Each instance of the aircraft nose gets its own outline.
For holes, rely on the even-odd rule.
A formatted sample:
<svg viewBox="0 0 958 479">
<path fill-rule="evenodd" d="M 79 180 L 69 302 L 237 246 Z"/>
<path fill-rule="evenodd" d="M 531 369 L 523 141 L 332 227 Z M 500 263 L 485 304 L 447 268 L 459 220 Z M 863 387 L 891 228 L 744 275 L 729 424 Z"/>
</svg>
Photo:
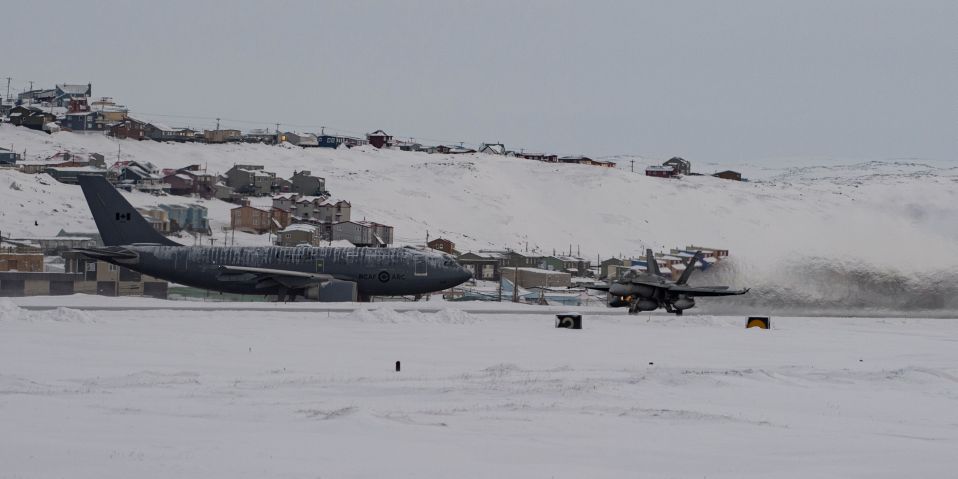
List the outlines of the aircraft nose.
<svg viewBox="0 0 958 479">
<path fill-rule="evenodd" d="M 460 284 L 472 279 L 473 276 L 470 270 L 460 266 L 459 271 L 457 278 Z"/>
</svg>

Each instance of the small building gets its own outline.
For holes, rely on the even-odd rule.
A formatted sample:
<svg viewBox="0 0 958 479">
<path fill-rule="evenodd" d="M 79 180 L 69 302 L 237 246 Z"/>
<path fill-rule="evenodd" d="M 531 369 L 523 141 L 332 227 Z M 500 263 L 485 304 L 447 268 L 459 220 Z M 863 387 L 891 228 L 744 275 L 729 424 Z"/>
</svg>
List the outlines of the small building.
<svg viewBox="0 0 958 479">
<path fill-rule="evenodd" d="M 158 208 L 136 208 L 137 212 L 158 232 L 164 235 L 168 235 L 170 232 L 170 222 L 166 211 Z"/>
<path fill-rule="evenodd" d="M 714 177 L 725 179 L 729 180 L 742 181 L 742 177 L 741 173 L 735 171 L 729 170 L 724 170 L 726 171 L 719 172 L 712 175 Z"/>
<path fill-rule="evenodd" d="M 617 258 L 610 258 L 601 262 L 599 266 L 599 278 L 618 278 L 614 273 L 615 268 L 620 267 L 627 267 L 631 265 L 631 261 Z"/>
<path fill-rule="evenodd" d="M 286 132 L 281 134 L 280 135 L 280 142 L 287 142 L 294 145 L 302 147 L 319 147 L 317 136 L 309 133 L 295 132 Z"/>
<path fill-rule="evenodd" d="M 317 136 L 318 146 L 326 148 L 337 148 L 341 145 L 350 148 L 357 146 L 369 144 L 368 140 L 362 138 L 346 136 L 328 135 L 323 134 Z"/>
<path fill-rule="evenodd" d="M 687 175 L 691 174 L 691 166 L 690 162 L 680 157 L 674 157 L 662 163 L 664 167 L 665 166 L 672 167 L 676 174 L 683 175 Z"/>
<path fill-rule="evenodd" d="M 458 255 L 457 262 L 471 272 L 474 278 L 479 280 L 496 281 L 500 279 L 500 269 L 504 260 L 503 256 L 499 253 L 495 252 L 478 252 L 469 252 Z"/>
<path fill-rule="evenodd" d="M 36 244 L 44 255 L 58 255 L 64 251 L 80 248 L 92 248 L 97 246 L 97 240 L 88 236 L 59 236 L 45 237 L 37 236 L 39 237 L 19 238 L 13 238 L 7 241 L 17 243 Z"/>
<path fill-rule="evenodd" d="M 590 272 L 591 262 L 581 258 L 573 256 L 557 255 L 559 256 L 547 256 L 540 258 L 539 268 L 556 271 L 566 272 L 576 276 L 583 276 Z"/>
<path fill-rule="evenodd" d="M 325 179 L 321 177 L 311 175 L 311 171 L 306 170 L 295 172 L 290 180 L 291 184 L 290 191 L 301 195 L 312 196 L 318 196 L 326 194 L 325 183 Z"/>
<path fill-rule="evenodd" d="M 443 238 L 438 238 L 427 242 L 427 246 L 432 249 L 455 255 L 457 253 L 455 249 L 455 243 L 447 239 Z"/>
<path fill-rule="evenodd" d="M 196 190 L 196 186 L 193 177 L 187 174 L 177 172 L 179 173 L 168 174 L 161 179 L 163 183 L 169 186 L 168 191 L 170 194 L 178 196 L 185 196 L 193 194 Z"/>
<path fill-rule="evenodd" d="M 558 155 L 553 154 L 521 152 L 514 155 L 518 158 L 546 162 L 554 163 L 558 162 Z"/>
<path fill-rule="evenodd" d="M 536 268 L 520 267 L 505 267 L 501 269 L 501 278 L 517 285 L 522 288 L 566 288 L 571 287 L 571 274 L 563 272 L 553 271 Z"/>
<path fill-rule="evenodd" d="M 44 127 L 48 124 L 56 121 L 56 115 L 37 107 L 20 105 L 12 108 L 8 116 L 11 124 L 17 126 L 21 126 L 40 131 L 45 131 Z"/>
<path fill-rule="evenodd" d="M 298 223 L 293 223 L 277 233 L 277 238 L 275 244 L 279 246 L 287 246 L 291 247 L 301 245 L 319 245 L 319 237 L 316 226 L 308 224 Z"/>
<path fill-rule="evenodd" d="M 392 142 L 393 137 L 387 134 L 382 130 L 377 130 L 373 132 L 366 135 L 367 140 L 373 147 L 379 148 L 390 147 Z"/>
<path fill-rule="evenodd" d="M 495 143 L 491 144 L 487 143 L 482 143 L 479 147 L 477 151 L 480 153 L 498 155 L 505 155 L 507 151 L 503 144 L 499 143 Z"/>
<path fill-rule="evenodd" d="M 215 130 L 204 130 L 202 137 L 208 143 L 217 143 L 238 142 L 242 140 L 242 135 L 240 130 L 230 129 L 219 129 Z"/>
<path fill-rule="evenodd" d="M 44 268 L 44 257 L 41 248 L 36 244 L 24 242 L 12 242 L 0 240 L 0 271 L 42 272 Z"/>
<path fill-rule="evenodd" d="M 670 178 L 674 177 L 676 173 L 674 168 L 670 166 L 662 166 L 654 165 L 648 166 L 645 170 L 645 176 L 664 178 Z"/>
<path fill-rule="evenodd" d="M 208 209 L 204 206 L 197 204 L 184 205 L 180 204 L 162 204 L 157 206 L 166 212 L 170 225 L 170 231 L 175 232 L 183 230 L 187 231 L 209 233 L 210 229 L 208 219 Z"/>
<path fill-rule="evenodd" d="M 272 132 L 267 129 L 253 129 L 242 136 L 242 141 L 249 143 L 256 143 L 273 144 L 277 143 L 278 132 Z"/>
<path fill-rule="evenodd" d="M 0 147 L 0 166 L 12 166 L 16 164 L 20 159 L 20 155 L 8 149 Z"/>
</svg>

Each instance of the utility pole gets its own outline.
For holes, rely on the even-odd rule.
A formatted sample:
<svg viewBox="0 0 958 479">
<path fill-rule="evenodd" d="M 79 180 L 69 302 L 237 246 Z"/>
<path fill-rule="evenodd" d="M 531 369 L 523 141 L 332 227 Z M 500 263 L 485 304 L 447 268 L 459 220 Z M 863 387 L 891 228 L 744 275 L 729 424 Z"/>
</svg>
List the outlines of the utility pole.
<svg viewBox="0 0 958 479">
<path fill-rule="evenodd" d="M 634 173 L 634 164 L 635 160 L 633 158 L 631 161 L 630 159 L 631 167 L 631 172 Z"/>
<path fill-rule="evenodd" d="M 30 90 L 28 91 L 32 91 L 33 89 L 33 85 L 34 81 L 29 81 L 30 86 Z"/>
<path fill-rule="evenodd" d="M 216 130 L 219 131 L 220 129 L 220 119 L 218 116 L 216 119 Z"/>
<path fill-rule="evenodd" d="M 7 88 L 6 97 L 8 101 L 11 99 L 10 94 L 10 83 L 12 78 L 8 76 L 7 78 L 6 76 L 7 84 Z"/>
</svg>

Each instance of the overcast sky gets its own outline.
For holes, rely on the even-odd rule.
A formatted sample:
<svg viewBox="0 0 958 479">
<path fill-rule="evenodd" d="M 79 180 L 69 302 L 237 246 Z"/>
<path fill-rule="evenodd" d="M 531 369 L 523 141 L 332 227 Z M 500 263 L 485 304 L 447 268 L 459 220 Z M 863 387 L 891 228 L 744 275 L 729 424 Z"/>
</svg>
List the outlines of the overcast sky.
<svg viewBox="0 0 958 479">
<path fill-rule="evenodd" d="M 94 96 L 112 96 L 135 112 L 174 126 L 209 126 L 211 117 L 224 117 L 223 126 L 244 129 L 282 124 L 282 129 L 316 131 L 322 126 L 351 134 L 379 129 L 428 142 L 504 142 L 508 148 L 592 155 L 636 154 L 654 157 L 684 156 L 694 161 L 759 162 L 785 157 L 958 159 L 958 1 L 803 1 L 571 2 L 545 1 L 248 2 L 232 1 L 93 2 L 69 1 L 5 2 L 0 12 L 4 27 L 0 76 L 11 76 L 14 91 L 59 83 L 93 83 Z"/>
</svg>

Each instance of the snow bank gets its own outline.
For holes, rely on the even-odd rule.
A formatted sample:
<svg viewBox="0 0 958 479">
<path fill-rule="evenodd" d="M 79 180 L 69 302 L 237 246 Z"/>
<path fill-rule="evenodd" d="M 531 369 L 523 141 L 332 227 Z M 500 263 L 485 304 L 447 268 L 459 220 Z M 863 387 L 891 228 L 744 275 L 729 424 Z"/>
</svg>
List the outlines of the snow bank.
<svg viewBox="0 0 958 479">
<path fill-rule="evenodd" d="M 8 299 L 0 298 L 0 320 L 9 321 L 56 321 L 82 323 L 91 323 L 96 321 L 95 317 L 89 312 L 69 308 L 59 307 L 53 310 L 37 311 L 31 311 L 21 308 Z"/>
<path fill-rule="evenodd" d="M 392 323 L 396 324 L 409 323 L 454 324 L 472 324 L 481 321 L 478 317 L 458 309 L 443 309 L 433 313 L 426 313 L 418 311 L 410 311 L 400 312 L 387 307 L 361 308 L 350 315 L 361 322 L 376 323 Z"/>
</svg>

